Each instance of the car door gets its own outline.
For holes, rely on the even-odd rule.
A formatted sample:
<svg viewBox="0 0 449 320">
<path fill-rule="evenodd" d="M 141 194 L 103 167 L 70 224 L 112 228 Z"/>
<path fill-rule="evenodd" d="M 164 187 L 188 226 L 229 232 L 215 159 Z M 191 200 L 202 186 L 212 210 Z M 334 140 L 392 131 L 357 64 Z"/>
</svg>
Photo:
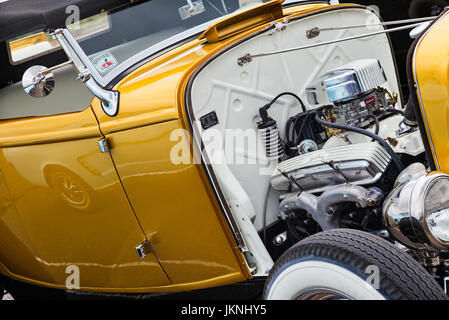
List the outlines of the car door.
<svg viewBox="0 0 449 320">
<path fill-rule="evenodd" d="M 170 156 L 172 149 L 179 141 L 173 141 L 172 134 L 184 130 L 184 125 L 180 117 L 176 102 L 178 81 L 196 55 L 176 58 L 159 69 L 156 62 L 139 70 L 113 89 L 120 92 L 119 112 L 115 117 L 106 116 L 98 100 L 92 104 L 102 132 L 107 139 L 111 154 L 130 202 L 161 264 L 174 284 L 195 284 L 192 288 L 230 283 L 247 279 L 246 266 L 236 244 L 201 166 L 193 163 L 178 164 L 171 161 Z"/>
<path fill-rule="evenodd" d="M 70 70 L 74 83 L 58 82 L 55 93 L 41 100 L 27 96 L 20 85 L 7 87 L 0 91 L 0 266 L 3 273 L 20 280 L 64 289 L 68 277 L 74 268 L 78 268 L 80 290 L 104 290 L 127 291 L 164 286 L 170 283 L 154 254 L 149 252 L 143 261 L 138 257 L 135 247 L 147 240 L 128 201 L 109 153 L 101 152 L 98 142 L 103 138 L 91 106 L 59 115 L 57 109 L 67 102 L 75 105 L 93 98 L 83 85 L 75 81 L 76 75 Z M 82 96 L 60 96 L 66 86 L 73 90 L 85 90 L 88 99 Z M 38 110 L 45 110 L 52 110 L 44 116 L 29 117 Z M 9 111 L 16 114 L 12 118 L 5 116 Z"/>
</svg>

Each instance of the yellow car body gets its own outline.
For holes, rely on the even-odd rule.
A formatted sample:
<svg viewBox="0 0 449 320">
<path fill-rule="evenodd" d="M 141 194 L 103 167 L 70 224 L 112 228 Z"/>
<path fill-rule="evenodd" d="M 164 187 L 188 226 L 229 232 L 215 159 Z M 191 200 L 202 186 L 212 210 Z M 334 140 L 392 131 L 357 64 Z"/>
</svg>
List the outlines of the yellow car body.
<svg viewBox="0 0 449 320">
<path fill-rule="evenodd" d="M 449 171 L 448 144 L 449 140 L 448 135 L 448 119 L 447 114 L 449 86 L 449 64 L 448 57 L 449 43 L 443 35 L 448 29 L 449 23 L 449 18 L 446 10 L 426 31 L 421 38 L 418 39 L 409 54 L 410 65 L 409 78 L 412 79 L 416 89 L 416 98 L 420 108 L 416 111 L 420 113 L 423 120 L 423 130 L 425 130 L 428 140 L 428 148 L 433 160 L 432 169 L 448 173 Z"/>
<path fill-rule="evenodd" d="M 265 17 L 260 21 L 248 21 L 248 16 L 231 22 L 236 34 L 224 41 L 204 45 L 206 38 L 192 40 L 150 61 L 121 80 L 113 89 L 120 91 L 120 112 L 114 119 L 104 115 L 97 97 L 83 112 L 45 117 L 2 121 L 0 133 L 2 198 L 6 204 L 1 210 L 1 242 L 4 246 L 0 253 L 0 266 L 3 275 L 33 284 L 66 290 L 67 266 L 76 265 L 80 268 L 80 290 L 102 292 L 150 292 L 183 291 L 219 286 L 244 281 L 252 277 L 201 165 L 174 165 L 169 161 L 170 150 L 178 141 L 167 144 L 174 129 L 188 129 L 183 98 L 187 81 L 196 68 L 219 50 L 274 21 L 271 17 Z M 89 204 L 79 207 L 50 182 L 54 175 L 63 175 L 64 183 L 72 183 L 82 190 Z M 307 13 L 328 8 L 326 4 L 308 4 L 285 10 L 284 15 Z M 137 257 L 134 247 L 148 239 L 155 251 L 143 260 Z M 98 140 L 104 137 L 110 142 L 111 153 L 102 154 L 98 148 Z M 278 12 L 282 1 L 275 1 Z"/>
<path fill-rule="evenodd" d="M 239 13 L 212 26 L 201 36 L 159 55 L 131 72 L 113 86 L 113 90 L 120 91 L 120 109 L 116 117 L 109 117 L 103 112 L 99 98 L 94 98 L 90 106 L 81 112 L 41 117 L 1 120 L 0 126 L 0 272 L 5 276 L 31 284 L 66 290 L 69 265 L 77 265 L 80 270 L 80 291 L 129 293 L 182 291 L 221 286 L 251 279 L 252 275 L 219 202 L 204 167 L 199 163 L 175 165 L 169 159 L 171 148 L 180 141 L 171 139 L 171 133 L 177 129 L 191 131 L 185 101 L 185 94 L 191 77 L 199 67 L 219 52 L 275 22 L 282 22 L 284 18 L 308 16 L 333 10 L 340 10 L 355 5 L 301 4 L 282 9 L 282 1 L 275 0 L 261 6 Z M 417 47 L 415 62 L 415 73 L 422 113 L 437 170 L 449 173 L 448 120 L 446 116 L 449 101 L 448 64 L 449 40 L 441 34 L 447 30 L 449 19 L 446 14 L 423 38 Z M 135 247 L 148 239 L 153 250 L 142 260 L 136 254 Z M 111 152 L 102 153 L 97 145 L 102 138 L 107 140 Z M 194 155 L 199 156 L 194 143 L 189 139 Z"/>
</svg>

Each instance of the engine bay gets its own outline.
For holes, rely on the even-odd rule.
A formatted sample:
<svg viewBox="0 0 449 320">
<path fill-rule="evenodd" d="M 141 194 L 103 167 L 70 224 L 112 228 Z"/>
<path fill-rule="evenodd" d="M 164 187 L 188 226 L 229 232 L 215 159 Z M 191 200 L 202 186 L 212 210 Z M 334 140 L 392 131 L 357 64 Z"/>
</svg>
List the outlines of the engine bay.
<svg viewBox="0 0 449 320">
<path fill-rule="evenodd" d="M 308 32 L 319 26 L 325 28 L 345 19 L 355 25 L 362 24 L 366 14 L 360 15 L 360 9 L 350 8 L 313 15 L 248 39 L 219 54 L 201 69 L 193 83 L 191 93 L 191 118 L 199 120 L 196 128 L 210 161 L 217 152 L 226 155 L 226 160 L 218 164 L 211 161 L 208 173 L 215 175 L 217 182 L 215 186 L 223 191 L 223 202 L 228 204 L 229 215 L 234 217 L 246 243 L 240 244 L 256 275 L 264 275 L 264 270 L 290 247 L 303 239 L 322 231 L 341 228 L 361 230 L 389 240 L 409 253 L 411 241 L 399 241 L 403 231 L 395 231 L 395 214 L 400 215 L 399 192 L 392 196 L 393 191 L 405 182 L 427 174 L 429 166 L 419 128 L 409 102 L 402 97 L 394 60 L 391 54 L 390 42 L 385 34 L 333 45 L 269 56 L 241 63 L 248 53 L 279 50 L 291 47 L 294 40 L 312 45 L 338 36 L 334 33 L 322 34 L 319 39 L 308 37 Z M 422 251 L 412 252 L 425 265 L 432 253 Z M 361 33 L 367 30 L 340 30 L 338 38 Z M 210 140 L 211 132 L 225 137 L 217 143 Z M 234 143 L 240 140 L 249 142 L 244 146 Z M 243 135 L 237 137 L 228 133 L 237 131 Z M 260 246 L 266 248 L 268 255 L 260 250 Z M 429 266 L 435 275 L 437 268 Z M 257 135 L 257 140 L 246 139 Z"/>
<path fill-rule="evenodd" d="M 278 156 L 278 163 L 270 179 L 271 187 L 280 193 L 279 219 L 286 222 L 286 232 L 284 237 L 276 236 L 272 242 L 277 246 L 282 246 L 285 241 L 290 238 L 297 242 L 316 232 L 339 228 L 351 228 L 388 236 L 388 232 L 382 224 L 382 211 L 381 206 L 385 197 L 393 188 L 395 177 L 418 158 L 406 152 L 402 154 L 396 153 L 394 149 L 399 143 L 398 139 L 404 140 L 413 139 L 410 135 L 418 130 L 417 126 L 409 126 L 406 122 L 405 112 L 397 107 L 397 93 L 390 93 L 385 86 L 387 80 L 380 61 L 373 59 L 363 59 L 354 61 L 329 71 L 312 82 L 306 91 L 308 105 L 313 107 L 288 119 L 286 126 L 286 141 L 283 141 L 277 129 L 277 122 L 268 115 L 268 110 L 274 100 L 259 110 L 261 120 L 258 125 L 259 130 L 267 130 L 260 135 L 266 148 L 267 157 Z M 389 136 L 380 135 L 380 128 L 389 125 L 387 120 L 392 118 L 402 119 L 396 128 L 389 128 L 390 132 Z M 303 107 L 305 103 L 293 93 L 286 92 L 276 96 L 275 100 L 284 95 L 293 95 Z M 351 141 L 355 133 L 361 140 Z M 425 151 L 422 145 L 420 154 Z"/>
<path fill-rule="evenodd" d="M 376 183 L 386 171 L 390 163 L 396 156 L 391 147 L 401 135 L 398 127 L 394 137 L 383 137 L 389 142 L 390 146 L 384 147 L 374 141 L 353 143 L 346 132 L 355 132 L 367 136 L 366 129 L 374 128 L 374 134 L 378 136 L 383 119 L 397 115 L 403 116 L 404 112 L 395 108 L 397 102 L 385 87 L 381 87 L 387 80 L 379 61 L 374 60 L 358 60 L 331 71 L 318 79 L 315 86 L 306 89 L 309 105 L 319 105 L 312 111 L 302 113 L 289 119 L 286 126 L 287 138 L 285 145 L 287 160 L 281 160 L 272 178 L 271 183 L 276 190 L 285 190 L 288 184 L 292 182 L 303 190 L 311 193 L 322 192 L 327 188 L 345 184 L 368 185 Z M 266 129 L 272 134 L 263 134 L 265 146 L 282 145 L 280 134 L 276 135 L 278 143 L 269 140 L 277 125 L 270 119 L 274 128 Z M 330 126 L 324 126 L 316 121 L 315 117 L 320 117 L 322 121 L 332 124 L 339 124 L 341 129 Z M 327 144 L 331 138 L 340 139 L 343 143 L 335 146 Z M 273 152 L 267 147 L 267 156 Z M 417 130 L 410 127 L 409 132 Z"/>
</svg>

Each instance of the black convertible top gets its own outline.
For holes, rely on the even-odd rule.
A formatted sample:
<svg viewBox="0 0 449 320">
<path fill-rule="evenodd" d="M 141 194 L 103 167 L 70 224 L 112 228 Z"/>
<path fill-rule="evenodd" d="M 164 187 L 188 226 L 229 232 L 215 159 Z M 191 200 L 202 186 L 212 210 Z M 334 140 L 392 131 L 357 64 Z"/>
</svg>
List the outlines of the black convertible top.
<svg viewBox="0 0 449 320">
<path fill-rule="evenodd" d="M 72 12 L 66 13 L 67 7 L 71 5 L 79 6 L 80 19 L 88 17 L 101 12 L 103 10 L 107 10 L 136 1 L 128 0 L 7 0 L 4 2 L 0 1 L 0 42 L 37 30 L 44 29 L 53 29 L 65 26 L 66 21 Z"/>
</svg>

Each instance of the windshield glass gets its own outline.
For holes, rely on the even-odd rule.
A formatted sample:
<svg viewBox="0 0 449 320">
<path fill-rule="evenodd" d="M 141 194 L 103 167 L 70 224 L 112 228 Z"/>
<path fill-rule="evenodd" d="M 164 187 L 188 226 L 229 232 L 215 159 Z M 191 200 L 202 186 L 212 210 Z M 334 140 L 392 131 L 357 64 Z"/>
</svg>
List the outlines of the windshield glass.
<svg viewBox="0 0 449 320">
<path fill-rule="evenodd" d="M 78 42 L 83 50 L 89 57 L 92 63 L 101 76 L 105 76 L 131 57 L 144 50 L 187 30 L 204 24 L 211 21 L 247 8 L 267 2 L 267 0 L 153 0 L 124 8 L 109 12 L 109 19 L 108 30 L 97 35 Z"/>
</svg>

